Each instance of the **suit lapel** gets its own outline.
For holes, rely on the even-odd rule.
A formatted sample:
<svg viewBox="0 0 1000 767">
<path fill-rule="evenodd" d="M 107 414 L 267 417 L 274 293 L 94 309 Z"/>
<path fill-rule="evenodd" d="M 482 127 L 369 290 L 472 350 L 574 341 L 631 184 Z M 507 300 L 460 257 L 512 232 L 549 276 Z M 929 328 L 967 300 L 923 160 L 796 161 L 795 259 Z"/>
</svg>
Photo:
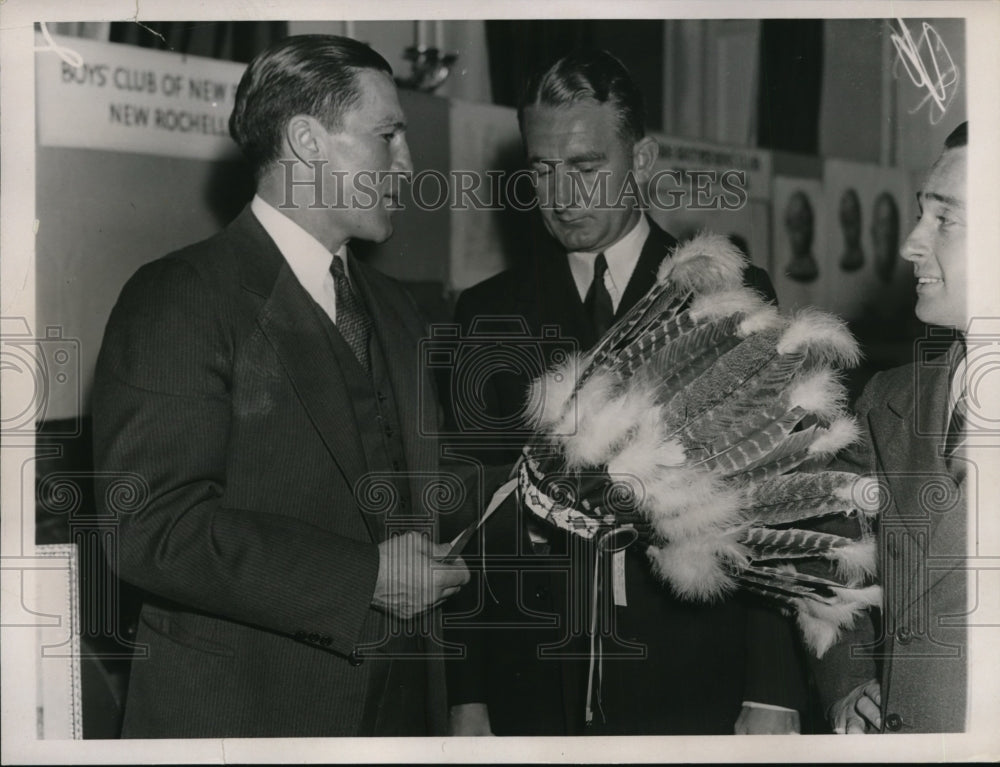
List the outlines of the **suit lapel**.
<svg viewBox="0 0 1000 767">
<path fill-rule="evenodd" d="M 665 232 L 650 220 L 650 230 L 635 268 L 622 296 L 615 318 L 619 319 L 633 307 L 653 286 L 657 280 L 657 276 L 660 265 L 677 243 L 673 237 Z"/>
<path fill-rule="evenodd" d="M 365 471 L 364 451 L 359 438 L 359 429 L 350 403 L 347 385 L 318 313 L 310 303 L 311 299 L 286 265 L 279 273 L 271 296 L 258 316 L 258 324 L 274 348 L 302 403 L 326 446 L 352 488 Z"/>
<path fill-rule="evenodd" d="M 573 337 L 579 340 L 582 350 L 591 347 L 596 340 L 593 336 L 590 320 L 587 316 L 570 268 L 567 254 L 559 248 L 552 248 L 539 263 L 538 282 L 540 289 L 535 291 L 536 311 L 541 320 L 540 325 L 559 325 L 564 335 Z M 532 329 L 537 333 L 541 331 L 541 327 Z"/>
<path fill-rule="evenodd" d="M 275 245 L 248 208 L 233 224 L 237 246 L 243 254 L 241 284 L 243 289 L 264 298 L 263 306 L 257 316 L 257 325 L 274 350 L 302 405 L 347 484 L 353 489 L 367 469 L 357 423 L 350 402 L 346 381 L 322 323 L 321 311 L 299 282 Z M 368 515 L 362 515 L 374 536 Z"/>
<path fill-rule="evenodd" d="M 884 409 L 870 412 L 870 428 L 882 475 L 888 484 L 892 501 L 885 513 L 884 531 L 898 521 L 910 531 L 922 558 L 952 555 L 964 550 L 964 496 L 949 469 L 941 452 L 948 406 L 948 370 L 944 367 L 933 367 L 922 371 L 920 391 L 916 391 L 914 380 L 890 393 Z M 912 590 L 908 602 L 920 598 L 946 574 L 946 570 L 926 570 L 927 581 L 922 584 L 912 580 L 906 586 Z M 910 575 L 918 581 L 922 573 L 915 570 Z"/>
<path fill-rule="evenodd" d="M 920 495 L 925 483 L 919 481 L 919 475 L 950 480 L 951 476 L 940 450 L 948 400 L 948 376 L 945 368 L 928 368 L 922 374 L 920 392 L 915 392 L 916 382 L 912 378 L 907 384 L 889 393 L 886 410 L 873 411 L 870 417 L 873 442 L 893 494 L 895 512 L 903 521 L 924 523 L 929 520 L 924 508 L 928 502 Z"/>
</svg>

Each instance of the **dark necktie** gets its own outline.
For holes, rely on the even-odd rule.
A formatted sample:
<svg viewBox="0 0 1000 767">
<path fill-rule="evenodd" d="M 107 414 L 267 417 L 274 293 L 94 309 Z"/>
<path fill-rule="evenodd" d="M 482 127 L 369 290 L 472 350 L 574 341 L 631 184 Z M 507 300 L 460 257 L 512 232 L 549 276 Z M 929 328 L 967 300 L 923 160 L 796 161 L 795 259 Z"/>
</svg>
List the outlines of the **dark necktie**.
<svg viewBox="0 0 1000 767">
<path fill-rule="evenodd" d="M 334 282 L 336 301 L 336 325 L 339 332 L 351 348 L 359 362 L 366 371 L 371 372 L 369 343 L 373 325 L 372 320 L 359 297 L 354 291 L 346 274 L 343 259 L 334 256 L 330 269 Z"/>
<path fill-rule="evenodd" d="M 613 323 L 614 319 L 613 302 L 605 284 L 604 276 L 608 268 L 605 255 L 602 253 L 597 256 L 595 263 L 593 280 L 584 301 L 584 306 L 595 333 L 595 340 L 600 340 Z"/>
</svg>

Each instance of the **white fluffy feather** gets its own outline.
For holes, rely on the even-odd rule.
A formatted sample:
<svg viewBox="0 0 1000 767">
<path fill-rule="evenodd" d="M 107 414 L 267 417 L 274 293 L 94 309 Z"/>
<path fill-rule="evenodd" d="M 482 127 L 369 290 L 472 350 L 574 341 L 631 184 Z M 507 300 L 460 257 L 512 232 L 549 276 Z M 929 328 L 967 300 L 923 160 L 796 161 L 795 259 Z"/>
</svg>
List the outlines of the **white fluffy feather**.
<svg viewBox="0 0 1000 767">
<path fill-rule="evenodd" d="M 807 599 L 797 599 L 793 600 L 796 609 L 796 621 L 807 646 L 816 658 L 822 658 L 832 645 L 840 638 L 842 619 L 848 619 L 852 624 L 857 613 L 849 608 L 837 611 L 837 616 L 831 615 L 832 610 L 824 610 L 821 615 L 814 615 L 810 611 L 817 603 Z M 834 618 L 831 623 L 830 617 Z"/>
<path fill-rule="evenodd" d="M 664 470 L 643 485 L 644 501 L 641 508 L 659 535 L 667 540 L 676 540 L 701 534 L 708 530 L 734 526 L 741 521 L 741 498 L 738 491 L 717 481 L 707 472 L 690 468 Z"/>
<path fill-rule="evenodd" d="M 834 592 L 838 598 L 845 602 L 856 602 L 868 607 L 882 607 L 883 592 L 881 586 L 877 585 L 871 585 L 866 587 L 856 588 L 843 588 L 833 587 Z"/>
<path fill-rule="evenodd" d="M 631 386 L 623 393 L 613 374 L 600 372 L 594 375 L 580 389 L 577 396 L 577 412 L 581 415 L 574 430 L 566 429 L 563 443 L 567 465 L 571 468 L 605 465 L 630 434 L 636 431 L 644 420 L 660 420 L 660 409 L 655 402 L 655 392 L 643 386 Z"/>
<path fill-rule="evenodd" d="M 744 339 L 752 334 L 780 328 L 788 322 L 779 315 L 777 308 L 772 305 L 764 305 L 761 309 L 746 317 L 739 325 L 738 335 Z"/>
<path fill-rule="evenodd" d="M 836 364 L 852 367 L 860 361 L 861 354 L 857 343 L 846 327 L 845 323 L 836 316 L 813 309 L 804 309 L 798 313 L 782 336 L 777 346 L 778 353 L 783 355 L 795 352 L 804 352 L 810 354 L 815 360 L 829 364 Z"/>
<path fill-rule="evenodd" d="M 862 611 L 881 602 L 881 589 L 877 586 L 860 589 L 835 589 L 840 601 L 830 604 L 808 599 L 795 599 L 797 622 L 807 644 L 817 658 L 821 658 L 838 639 L 842 629 L 853 627 L 857 617 Z"/>
<path fill-rule="evenodd" d="M 745 288 L 740 288 L 718 292 L 699 295 L 692 302 L 689 309 L 691 318 L 699 322 L 709 322 L 725 318 L 735 314 L 751 315 L 764 308 L 765 304 L 756 292 Z"/>
<path fill-rule="evenodd" d="M 836 419 L 813 441 L 808 450 L 810 455 L 818 457 L 831 456 L 857 441 L 860 437 L 860 433 L 856 423 L 853 418 L 844 416 Z"/>
<path fill-rule="evenodd" d="M 565 407 L 574 389 L 578 375 L 585 363 L 584 355 L 577 353 L 569 355 L 563 363 L 555 366 L 543 375 L 532 381 L 527 397 L 527 412 L 537 414 L 535 428 L 539 430 L 548 430 L 564 416 Z"/>
<path fill-rule="evenodd" d="M 681 465 L 685 460 L 684 449 L 680 442 L 672 439 L 668 440 L 664 438 L 662 420 L 650 417 L 641 420 L 630 440 L 608 462 L 608 473 L 627 473 L 642 478 L 652 477 L 663 466 Z"/>
<path fill-rule="evenodd" d="M 703 232 L 677 247 L 670 258 L 665 259 L 658 270 L 658 281 L 672 280 L 681 292 L 693 291 L 697 293 L 713 292 L 740 287 L 742 280 L 742 275 L 747 259 L 725 236 L 707 232 Z"/>
<path fill-rule="evenodd" d="M 877 550 L 875 538 L 868 538 L 860 541 L 835 548 L 832 552 L 838 574 L 847 582 L 851 584 L 860 584 L 866 576 L 870 576 L 875 573 L 877 565 Z"/>
<path fill-rule="evenodd" d="M 728 562 L 742 564 L 746 562 L 746 551 L 731 538 L 721 539 L 686 539 L 659 547 L 649 547 L 647 551 L 654 573 L 666 582 L 678 597 L 705 602 L 717 600 L 736 588 L 734 580 L 725 567 Z"/>
<path fill-rule="evenodd" d="M 833 370 L 820 369 L 800 377 L 794 382 L 789 391 L 789 404 L 793 407 L 798 407 L 807 412 L 818 415 L 827 420 L 832 420 L 843 411 L 846 404 L 846 393 Z"/>
</svg>

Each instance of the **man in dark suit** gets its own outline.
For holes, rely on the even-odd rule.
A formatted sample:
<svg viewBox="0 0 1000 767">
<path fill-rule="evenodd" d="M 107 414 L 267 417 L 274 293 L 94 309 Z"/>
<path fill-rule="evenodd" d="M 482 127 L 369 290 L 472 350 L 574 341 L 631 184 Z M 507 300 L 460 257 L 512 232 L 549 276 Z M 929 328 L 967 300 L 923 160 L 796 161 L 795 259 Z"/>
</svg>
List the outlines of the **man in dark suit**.
<svg viewBox="0 0 1000 767">
<path fill-rule="evenodd" d="M 392 234 L 393 174 L 411 170 L 405 124 L 388 63 L 369 47 L 349 39 L 312 35 L 287 38 L 254 58 L 239 85 L 229 129 L 256 171 L 257 195 L 222 233 L 142 267 L 125 286 L 109 320 L 98 364 L 93 403 L 97 476 L 127 473 L 138 478 L 148 496 L 138 512 L 121 516 L 114 569 L 146 592 L 136 641 L 148 651 L 133 662 L 123 727 L 124 737 L 194 737 L 422 735 L 444 730 L 444 667 L 432 660 L 429 609 L 456 591 L 469 575 L 460 559 L 447 567 L 436 561 L 447 549 L 433 543 L 435 512 L 424 506 L 424 483 L 435 476 L 438 446 L 418 433 L 418 413 L 437 404 L 419 401 L 417 346 L 424 323 L 402 287 L 354 258 L 346 245 L 354 238 L 382 241 Z M 110 514 L 115 510 L 113 487 L 98 480 L 98 497 Z"/>
<path fill-rule="evenodd" d="M 592 615 L 593 552 L 581 541 L 519 516 L 512 502 L 485 523 L 486 573 L 462 595 L 454 636 L 468 648 L 466 662 L 448 664 L 452 730 L 458 734 L 710 734 L 797 731 L 803 691 L 795 638 L 784 618 L 732 598 L 711 606 L 685 604 L 654 578 L 638 545 L 615 555 L 612 579 L 599 593 L 615 596 L 599 609 L 611 617 L 596 629 L 603 634 L 599 659 L 592 651 L 587 636 Z M 516 334 L 525 328 L 536 341 L 543 368 L 565 351 L 567 339 L 585 351 L 655 283 L 658 268 L 677 242 L 642 213 L 635 194 L 650 178 L 659 149 L 654 139 L 645 136 L 641 96 L 623 65 L 607 52 L 588 52 L 562 58 L 530 81 L 518 112 L 522 136 L 532 170 L 537 174 L 537 194 L 544 224 L 555 242 L 539 243 L 531 262 L 496 276 L 462 293 L 455 315 L 467 334 L 486 331 L 500 338 L 505 321 L 513 325 L 508 343 L 525 345 Z M 451 395 L 454 422 L 512 424 L 511 440 L 496 429 L 482 435 L 495 441 L 495 454 L 509 460 L 523 424 L 529 365 L 507 366 L 494 372 L 480 371 L 483 414 L 465 412 L 480 405 L 461 399 L 462 386 Z M 774 301 L 774 291 L 765 272 L 748 266 L 745 282 Z M 590 727 L 585 726 L 585 710 L 594 711 Z"/>
<path fill-rule="evenodd" d="M 966 232 L 967 122 L 951 132 L 919 195 L 920 215 L 900 254 L 913 264 L 917 283 L 916 315 L 922 321 L 960 331 L 946 354 L 936 361 L 923 360 L 878 374 L 867 384 L 855 408 L 866 439 L 839 459 L 844 468 L 879 476 L 884 494 L 880 524 L 880 572 L 884 596 L 882 614 L 865 620 L 815 665 L 821 692 L 835 733 L 888 732 L 916 733 L 965 731 L 967 718 L 968 578 L 962 561 L 967 554 L 967 476 L 971 463 L 964 454 L 966 407 L 966 347 L 961 332 L 967 325 Z M 929 565 L 936 558 L 950 564 Z"/>
</svg>

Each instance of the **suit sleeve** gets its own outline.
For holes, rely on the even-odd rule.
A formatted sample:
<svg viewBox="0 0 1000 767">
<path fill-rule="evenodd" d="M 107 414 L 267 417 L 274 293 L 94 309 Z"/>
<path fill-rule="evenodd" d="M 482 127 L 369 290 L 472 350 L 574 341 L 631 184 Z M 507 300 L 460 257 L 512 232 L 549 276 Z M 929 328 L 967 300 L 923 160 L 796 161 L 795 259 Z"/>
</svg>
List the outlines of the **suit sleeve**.
<svg viewBox="0 0 1000 767">
<path fill-rule="evenodd" d="M 774 608 L 752 603 L 747 609 L 747 666 L 744 691 L 744 702 L 757 702 L 792 709 L 804 714 L 807 708 L 807 689 L 802 654 L 793 620 L 785 616 Z"/>
<path fill-rule="evenodd" d="M 107 514 L 117 513 L 113 478 L 126 474 L 137 478 L 144 501 L 137 510 L 118 514 L 118 553 L 111 563 L 122 578 L 153 594 L 212 615 L 293 636 L 334 652 L 350 654 L 368 617 L 380 556 L 375 544 L 346 537 L 283 514 L 229 507 L 224 502 L 227 479 L 228 442 L 233 438 L 232 418 L 233 363 L 238 337 L 232 304 L 184 259 L 168 258 L 144 267 L 126 285 L 110 318 L 98 362 L 93 397 L 95 461 L 99 502 Z"/>
</svg>

